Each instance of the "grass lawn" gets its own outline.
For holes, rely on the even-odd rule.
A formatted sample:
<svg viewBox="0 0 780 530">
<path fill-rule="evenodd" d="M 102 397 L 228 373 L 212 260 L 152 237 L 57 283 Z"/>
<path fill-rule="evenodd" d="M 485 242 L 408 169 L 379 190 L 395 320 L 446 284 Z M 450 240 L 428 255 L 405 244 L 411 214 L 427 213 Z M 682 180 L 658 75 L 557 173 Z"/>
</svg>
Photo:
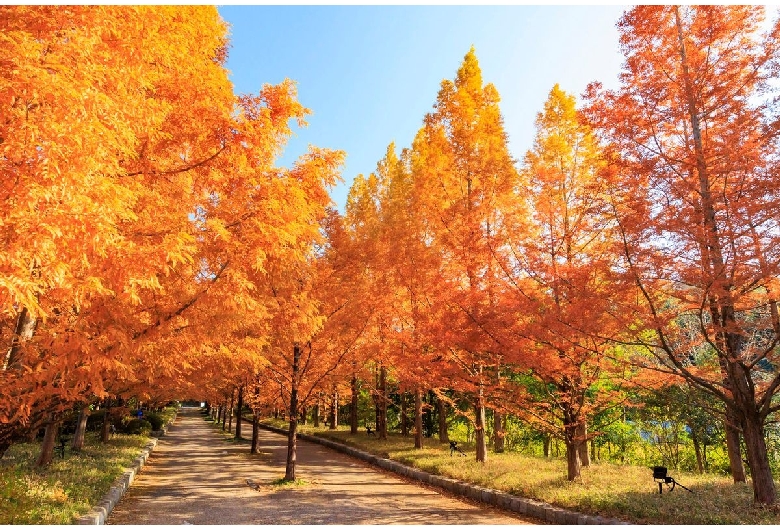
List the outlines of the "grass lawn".
<svg viewBox="0 0 780 530">
<path fill-rule="evenodd" d="M 146 436 L 117 434 L 106 444 L 99 443 L 99 433 L 87 433 L 83 450 L 79 453 L 73 453 L 67 447 L 65 460 L 56 456 L 50 466 L 43 470 L 37 470 L 34 465 L 40 450 L 40 443 L 22 443 L 11 446 L 0 461 L 0 525 L 11 524 L 71 524 L 75 518 L 88 512 L 109 490 L 113 483 L 133 461 L 150 439 Z"/>
<path fill-rule="evenodd" d="M 489 454 L 486 464 L 475 463 L 474 445 L 459 444 L 469 456 L 449 455 L 449 444 L 439 444 L 436 438 L 425 439 L 426 448 L 419 450 L 413 449 L 413 438 L 391 433 L 386 442 L 367 436 L 364 429 L 357 435 L 350 435 L 348 426 L 340 426 L 336 432 L 310 425 L 300 425 L 300 432 L 322 436 L 435 473 L 586 513 L 611 517 L 638 523 L 663 524 L 780 524 L 780 511 L 752 508 L 752 487 L 748 484 L 734 485 L 730 477 L 709 474 L 701 475 L 670 471 L 670 475 L 695 493 L 690 493 L 678 487 L 672 492 L 664 491 L 663 495 L 658 495 L 657 486 L 652 479 L 652 471 L 645 467 L 599 463 L 583 468 L 581 480 L 572 484 L 566 481 L 566 459 L 531 457 L 516 453 Z M 264 418 L 265 422 L 286 429 L 288 422 Z"/>
<path fill-rule="evenodd" d="M 115 434 L 107 444 L 99 443 L 99 433 L 87 432 L 83 451 L 74 454 L 67 445 L 65 459 L 55 456 L 51 465 L 47 469 L 37 470 L 34 465 L 40 451 L 40 443 L 21 443 L 12 445 L 0 460 L 0 525 L 17 524 L 71 524 L 75 518 L 86 513 L 103 498 L 113 483 L 135 459 L 150 440 L 149 436 Z M 175 416 L 175 409 L 171 408 L 161 412 L 167 423 Z"/>
</svg>

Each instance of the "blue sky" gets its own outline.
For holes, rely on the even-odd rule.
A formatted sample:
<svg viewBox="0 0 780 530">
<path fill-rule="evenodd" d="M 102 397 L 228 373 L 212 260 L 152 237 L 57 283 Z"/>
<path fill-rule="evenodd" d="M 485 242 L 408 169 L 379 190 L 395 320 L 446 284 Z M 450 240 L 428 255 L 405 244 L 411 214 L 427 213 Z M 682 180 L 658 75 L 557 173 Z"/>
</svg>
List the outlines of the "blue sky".
<svg viewBox="0 0 780 530">
<path fill-rule="evenodd" d="M 219 13 L 231 26 L 231 46 L 228 64 L 236 93 L 256 93 L 264 83 L 276 83 L 288 78 L 297 81 L 299 101 L 313 111 L 307 128 L 297 130 L 279 163 L 288 166 L 311 145 L 344 150 L 348 157 L 342 174 L 345 182 L 332 191 L 333 199 L 343 213 L 348 188 L 356 174 L 373 172 L 391 140 L 400 148 L 409 146 L 425 115 L 433 107 L 442 79 L 452 79 L 469 48 L 474 44 L 483 74 L 483 81 L 494 83 L 502 98 L 501 106 L 513 156 L 520 161 L 532 144 L 535 118 L 554 83 L 579 96 L 590 81 L 598 80 L 608 87 L 615 87 L 622 60 L 615 26 L 624 6 L 498 6 L 488 7 L 460 6 L 220 6 Z"/>
</svg>

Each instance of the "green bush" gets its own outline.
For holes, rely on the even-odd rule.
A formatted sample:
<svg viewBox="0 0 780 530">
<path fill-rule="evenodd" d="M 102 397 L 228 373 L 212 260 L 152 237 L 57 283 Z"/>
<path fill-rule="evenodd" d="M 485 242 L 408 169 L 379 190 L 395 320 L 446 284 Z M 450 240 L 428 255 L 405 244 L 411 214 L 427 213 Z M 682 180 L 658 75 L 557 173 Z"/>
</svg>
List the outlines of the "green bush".
<svg viewBox="0 0 780 530">
<path fill-rule="evenodd" d="M 87 420 L 86 430 L 90 432 L 96 432 L 100 431 L 103 422 L 105 417 L 105 414 L 103 410 L 99 410 L 91 413 Z"/>
<path fill-rule="evenodd" d="M 145 419 L 131 419 L 124 427 L 124 432 L 128 434 L 149 434 L 152 429 L 152 424 Z"/>
<path fill-rule="evenodd" d="M 143 419 L 147 420 L 151 425 L 153 431 L 161 430 L 165 422 L 163 418 L 159 413 L 151 412 L 144 415 Z"/>
</svg>

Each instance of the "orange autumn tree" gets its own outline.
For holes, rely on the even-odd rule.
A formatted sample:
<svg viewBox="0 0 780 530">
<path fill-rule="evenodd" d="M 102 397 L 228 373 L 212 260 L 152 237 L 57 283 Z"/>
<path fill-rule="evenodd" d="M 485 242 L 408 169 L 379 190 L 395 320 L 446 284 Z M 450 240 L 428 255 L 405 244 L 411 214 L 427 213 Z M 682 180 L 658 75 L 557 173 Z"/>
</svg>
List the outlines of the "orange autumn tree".
<svg viewBox="0 0 780 530">
<path fill-rule="evenodd" d="M 387 339 L 387 315 L 392 313 L 392 296 L 385 259 L 388 259 L 388 249 L 383 248 L 380 196 L 380 181 L 376 173 L 371 173 L 367 178 L 359 174 L 354 180 L 348 194 L 344 222 L 345 235 L 348 239 L 353 258 L 360 266 L 355 272 L 360 278 L 366 290 L 364 302 L 371 307 L 365 336 L 360 347 L 366 364 L 372 364 L 375 372 L 373 398 L 376 405 L 376 423 L 375 428 L 379 439 L 387 439 L 387 406 L 388 402 L 387 387 L 388 368 L 392 363 L 391 358 L 392 348 Z"/>
<path fill-rule="evenodd" d="M 387 349 L 386 361 L 393 366 L 393 376 L 398 382 L 401 399 L 405 401 L 405 392 L 413 393 L 415 402 L 414 427 L 416 449 L 423 447 L 422 408 L 423 393 L 440 386 L 437 357 L 430 339 L 431 319 L 436 313 L 429 295 L 435 272 L 438 268 L 438 256 L 425 243 L 425 217 L 420 214 L 421 199 L 415 195 L 411 167 L 411 152 L 405 148 L 398 157 L 394 144 L 389 144 L 385 157 L 377 165 L 380 228 L 378 238 L 380 245 L 376 257 L 385 279 L 381 317 Z"/>
<path fill-rule="evenodd" d="M 1 262 L 0 299 L 4 321 L 2 336 L 7 347 L 0 377 L 5 390 L 0 412 L 3 448 L 17 428 L 32 428 L 74 401 L 104 395 L 104 370 L 112 370 L 114 378 L 126 375 L 126 345 L 154 324 L 136 311 L 144 297 L 160 292 L 174 270 L 191 268 L 195 251 L 189 218 L 197 192 L 191 182 L 207 177 L 206 163 L 225 148 L 234 99 L 222 62 L 225 57 L 225 27 L 213 9 L 193 8 L 34 7 L 6 6 L 0 18 L 4 54 L 1 93 L 11 106 L 0 125 L 3 246 Z"/>
<path fill-rule="evenodd" d="M 590 416 L 618 398 L 602 387 L 596 394 L 594 386 L 619 368 L 607 338 L 610 320 L 605 318 L 619 295 L 611 286 L 613 227 L 605 197 L 611 183 L 598 172 L 603 165 L 595 138 L 588 126 L 579 122 L 575 106 L 575 99 L 555 85 L 536 120 L 536 135 L 533 148 L 526 155 L 522 172 L 532 221 L 524 231 L 515 235 L 509 244 L 515 248 L 514 260 L 505 262 L 504 269 L 513 295 L 505 301 L 518 316 L 513 329 L 523 339 L 519 343 L 523 353 L 517 364 L 529 370 L 542 384 L 547 409 L 560 423 L 566 448 L 568 481 L 579 477 L 582 461 L 588 462 L 586 425 Z M 537 419 L 545 420 L 549 414 L 538 414 Z M 539 404 L 529 403 L 528 408 L 532 410 Z"/>
<path fill-rule="evenodd" d="M 270 378 L 280 385 L 289 413 L 290 422 L 286 479 L 294 481 L 298 415 L 319 381 L 339 364 L 340 359 L 325 358 L 332 350 L 315 348 L 315 338 L 333 312 L 324 307 L 320 266 L 322 261 L 317 254 L 317 248 L 325 242 L 321 227 L 329 218 L 330 197 L 326 190 L 339 179 L 338 169 L 343 159 L 343 153 L 329 150 L 316 150 L 306 156 L 279 180 L 286 193 L 286 201 L 267 205 L 277 212 L 264 212 L 261 204 L 252 205 L 263 215 L 273 214 L 289 221 L 282 241 L 286 244 L 274 246 L 251 244 L 246 250 L 263 253 L 260 267 L 256 261 L 249 261 L 244 269 L 254 288 L 254 298 L 262 298 L 267 317 L 258 321 L 255 326 L 261 325 L 269 339 L 268 347 L 261 352 L 268 361 L 266 370 Z M 253 237 L 257 234 L 253 229 L 246 237 Z M 237 243 L 244 245 L 245 240 L 241 237 Z"/>
<path fill-rule="evenodd" d="M 428 114 L 413 144 L 411 159 L 414 194 L 421 202 L 420 213 L 423 217 L 425 241 L 439 257 L 438 278 L 429 285 L 433 306 L 442 311 L 441 326 L 431 338 L 436 346 L 462 373 L 461 388 L 473 396 L 478 461 L 486 460 L 485 418 L 487 367 L 495 372 L 502 363 L 502 352 L 489 327 L 497 308 L 499 285 L 496 253 L 500 252 L 499 242 L 507 239 L 504 232 L 512 226 L 519 211 L 516 206 L 518 175 L 508 151 L 507 140 L 498 104 L 500 98 L 493 84 L 483 85 L 481 72 L 473 47 L 465 56 L 454 81 L 443 81 L 432 113 Z"/>
<path fill-rule="evenodd" d="M 590 87 L 588 115 L 611 151 L 610 171 L 619 175 L 611 197 L 615 220 L 620 229 L 621 247 L 614 267 L 622 276 L 623 288 L 634 296 L 632 304 L 624 303 L 612 313 L 625 330 L 637 331 L 629 342 L 643 346 L 648 357 L 636 361 L 681 377 L 721 401 L 727 410 L 727 423 L 744 438 L 755 504 L 775 504 L 776 492 L 766 450 L 764 425 L 780 407 L 774 399 L 780 386 L 780 375 L 777 371 L 780 324 L 777 310 L 780 189 L 777 185 L 777 68 L 780 58 L 780 27 L 776 21 L 767 34 L 760 34 L 765 9 L 755 6 L 639 6 L 626 13 L 618 24 L 625 61 L 619 89 L 609 92 Z M 732 471 L 739 465 L 738 442 L 730 442 Z"/>
<path fill-rule="evenodd" d="M 44 423 L 55 424 L 76 402 L 89 403 L 110 394 L 123 394 L 160 384 L 186 385 L 187 371 L 197 369 L 197 362 L 181 364 L 189 351 L 196 358 L 203 343 L 222 353 L 253 321 L 265 319 L 270 299 L 263 293 L 257 296 L 256 273 L 265 267 L 267 256 L 282 256 L 297 241 L 307 239 L 312 219 L 285 210 L 284 205 L 323 205 L 334 153 L 315 149 L 290 171 L 273 166 L 291 132 L 290 119 L 301 121 L 308 111 L 297 102 L 293 82 L 264 87 L 257 96 L 235 97 L 225 69 L 226 28 L 213 7 L 102 7 L 4 7 L 0 21 L 4 47 L 2 97 L 13 105 L 0 127 L 3 202 L 0 208 L 5 245 L 0 255 L 0 300 L 3 322 L 0 333 L 7 348 L 0 377 L 5 392 L 0 404 L 0 450 L 16 437 Z"/>
</svg>

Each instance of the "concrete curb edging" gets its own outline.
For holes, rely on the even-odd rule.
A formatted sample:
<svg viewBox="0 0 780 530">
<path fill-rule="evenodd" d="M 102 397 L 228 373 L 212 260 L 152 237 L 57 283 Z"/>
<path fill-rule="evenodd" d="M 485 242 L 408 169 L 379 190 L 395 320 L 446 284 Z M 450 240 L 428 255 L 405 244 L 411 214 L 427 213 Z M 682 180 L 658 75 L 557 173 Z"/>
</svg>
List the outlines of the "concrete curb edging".
<svg viewBox="0 0 780 530">
<path fill-rule="evenodd" d="M 140 455 L 133 460 L 132 467 L 128 468 L 121 476 L 116 479 L 103 499 L 87 513 L 74 520 L 74 524 L 85 525 L 99 525 L 104 524 L 108 516 L 129 487 L 133 482 L 135 477 L 143 467 L 151 453 L 157 445 L 159 437 L 163 436 L 167 432 L 168 426 L 174 422 L 176 418 L 176 414 L 174 418 L 159 431 L 153 431 L 153 434 L 159 434 L 159 436 L 154 436 L 150 442 L 145 445 Z"/>
<path fill-rule="evenodd" d="M 451 493 L 513 512 L 537 518 L 550 523 L 560 525 L 627 525 L 632 523 L 606 517 L 594 516 L 555 506 L 543 502 L 516 496 L 500 491 L 482 487 L 447 477 L 432 474 L 401 463 L 323 438 L 298 432 L 298 437 L 303 440 L 315 443 L 362 460 L 386 470 L 420 482 L 441 488 Z M 287 436 L 288 430 L 261 423 L 260 428 Z"/>
</svg>

